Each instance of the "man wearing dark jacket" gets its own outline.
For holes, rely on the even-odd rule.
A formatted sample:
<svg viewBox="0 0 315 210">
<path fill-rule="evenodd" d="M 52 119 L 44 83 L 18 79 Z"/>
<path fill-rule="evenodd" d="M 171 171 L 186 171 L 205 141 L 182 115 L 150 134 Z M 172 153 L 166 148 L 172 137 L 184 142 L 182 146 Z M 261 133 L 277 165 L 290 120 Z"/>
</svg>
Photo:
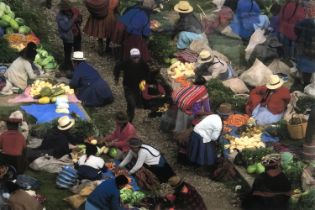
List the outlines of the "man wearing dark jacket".
<svg viewBox="0 0 315 210">
<path fill-rule="evenodd" d="M 114 71 L 115 83 L 118 84 L 121 70 L 123 73 L 123 84 L 125 96 L 127 104 L 127 111 L 130 123 L 133 120 L 136 107 L 142 107 L 142 101 L 141 92 L 139 88 L 139 83 L 147 78 L 149 71 L 149 67 L 146 62 L 141 59 L 141 55 L 139 49 L 133 48 L 130 52 L 130 59 L 126 61 L 116 64 Z"/>
<path fill-rule="evenodd" d="M 121 210 L 125 209 L 121 206 L 120 197 L 120 190 L 128 184 L 128 180 L 124 175 L 120 175 L 115 178 L 116 179 L 111 179 L 104 181 L 98 186 L 96 188 L 89 196 L 87 199 L 85 206 L 85 210 L 93 210 L 97 209 L 102 210 Z"/>
</svg>

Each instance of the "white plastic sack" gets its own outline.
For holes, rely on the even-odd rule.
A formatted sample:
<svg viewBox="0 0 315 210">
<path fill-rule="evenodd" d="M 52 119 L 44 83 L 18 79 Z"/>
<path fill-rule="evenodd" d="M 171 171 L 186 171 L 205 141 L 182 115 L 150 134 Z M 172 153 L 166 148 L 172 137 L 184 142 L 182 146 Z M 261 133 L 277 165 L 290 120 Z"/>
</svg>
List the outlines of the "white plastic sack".
<svg viewBox="0 0 315 210">
<path fill-rule="evenodd" d="M 256 29 L 254 33 L 252 34 L 250 38 L 249 43 L 245 50 L 245 59 L 248 61 L 253 51 L 256 46 L 256 45 L 264 43 L 266 40 L 266 38 L 264 34 L 265 32 L 265 30 L 260 29 Z"/>
<path fill-rule="evenodd" d="M 313 82 L 306 86 L 304 89 L 305 94 L 309 95 L 310 96 L 315 97 L 315 83 L 313 80 Z"/>
<path fill-rule="evenodd" d="M 225 0 L 212 0 L 212 2 L 215 6 L 216 4 L 217 9 L 214 11 L 220 11 L 222 8 L 225 2 Z"/>
<path fill-rule="evenodd" d="M 244 81 L 247 84 L 253 87 L 265 85 L 268 81 L 271 75 L 273 75 L 272 71 L 266 66 L 258 59 L 256 59 L 253 65 L 247 70 L 241 74 L 240 79 Z"/>
<path fill-rule="evenodd" d="M 31 168 L 37 171 L 45 171 L 49 173 L 58 173 L 61 171 L 63 166 L 69 165 L 73 165 L 72 161 L 67 157 L 64 157 L 68 155 L 65 155 L 65 156 L 59 159 L 56 159 L 52 156 L 43 156 L 36 159 L 28 166 Z"/>
<path fill-rule="evenodd" d="M 249 90 L 245 84 L 241 79 L 237 78 L 233 78 L 231 79 L 230 79 L 223 81 L 223 83 L 225 86 L 230 88 L 233 92 L 237 94 L 241 94 L 248 93 L 249 91 Z"/>
</svg>

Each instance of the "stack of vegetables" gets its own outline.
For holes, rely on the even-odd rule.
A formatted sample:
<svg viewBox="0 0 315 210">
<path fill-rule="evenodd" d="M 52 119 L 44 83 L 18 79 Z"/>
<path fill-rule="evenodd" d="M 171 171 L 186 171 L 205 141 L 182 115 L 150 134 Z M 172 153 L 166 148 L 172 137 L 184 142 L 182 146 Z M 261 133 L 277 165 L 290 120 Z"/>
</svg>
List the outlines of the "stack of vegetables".
<svg viewBox="0 0 315 210">
<path fill-rule="evenodd" d="M 53 56 L 48 53 L 41 45 L 38 49 L 37 47 L 37 54 L 35 58 L 35 64 L 39 65 L 41 68 L 47 70 L 45 71 L 50 71 L 54 70 L 58 68 L 58 65 Z"/>
<path fill-rule="evenodd" d="M 60 84 L 54 85 L 49 82 L 40 80 L 37 80 L 32 84 L 30 94 L 34 99 L 39 99 L 38 103 L 45 104 L 52 102 L 56 102 L 56 97 L 58 96 L 65 95 L 69 95 L 74 93 L 74 90 L 72 89 L 68 86 L 64 84 Z"/>
<path fill-rule="evenodd" d="M 140 191 L 133 191 L 132 189 L 122 188 L 124 189 L 120 190 L 120 197 L 123 203 L 125 204 L 129 204 L 133 206 L 138 204 L 146 197 L 145 193 L 144 193 Z"/>
</svg>

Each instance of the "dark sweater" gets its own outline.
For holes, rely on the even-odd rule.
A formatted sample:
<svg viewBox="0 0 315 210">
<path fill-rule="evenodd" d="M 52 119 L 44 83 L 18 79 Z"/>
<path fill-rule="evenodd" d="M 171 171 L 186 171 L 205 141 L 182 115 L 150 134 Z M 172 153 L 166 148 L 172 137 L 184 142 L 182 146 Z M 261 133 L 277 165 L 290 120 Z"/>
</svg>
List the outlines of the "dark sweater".
<svg viewBox="0 0 315 210">
<path fill-rule="evenodd" d="M 117 186 L 116 187 L 115 179 L 110 179 L 103 182 L 98 186 L 96 188 L 89 196 L 87 199 L 88 202 L 92 204 L 96 207 L 102 210 L 121 210 L 125 209 L 121 206 L 120 199 L 120 192 Z"/>
<path fill-rule="evenodd" d="M 142 60 L 138 63 L 134 63 L 133 61 L 129 60 L 127 60 L 127 61 L 119 63 L 115 66 L 114 73 L 115 81 L 119 81 L 120 72 L 123 71 L 123 85 L 132 90 L 139 91 L 139 83 L 147 78 L 149 71 L 149 67 L 146 62 L 142 61 Z"/>
</svg>

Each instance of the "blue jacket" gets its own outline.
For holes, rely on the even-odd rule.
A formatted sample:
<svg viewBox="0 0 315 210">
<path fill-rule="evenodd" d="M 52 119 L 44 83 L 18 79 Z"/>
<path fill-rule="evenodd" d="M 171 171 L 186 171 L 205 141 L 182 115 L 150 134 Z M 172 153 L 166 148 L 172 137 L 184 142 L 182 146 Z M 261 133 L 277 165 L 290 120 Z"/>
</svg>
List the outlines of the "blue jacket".
<svg viewBox="0 0 315 210">
<path fill-rule="evenodd" d="M 128 11 L 119 18 L 119 19 L 126 27 L 127 32 L 128 32 L 134 35 L 147 36 L 149 36 L 151 32 L 150 25 L 150 19 L 149 12 L 142 8 L 136 6 L 126 10 Z"/>
<path fill-rule="evenodd" d="M 56 21 L 58 26 L 58 30 L 59 36 L 64 42 L 69 43 L 73 43 L 74 36 L 73 35 L 72 28 L 74 23 L 73 22 L 70 17 L 69 17 L 65 15 L 61 12 L 59 12 L 56 18 Z"/>
<path fill-rule="evenodd" d="M 102 210 L 121 210 L 125 209 L 121 206 L 120 199 L 120 192 L 117 186 L 116 187 L 115 179 L 110 179 L 103 182 L 98 186 L 96 188 L 90 195 L 87 199 L 87 201 L 94 205 L 96 207 Z"/>
<path fill-rule="evenodd" d="M 109 86 L 106 81 L 102 79 L 100 75 L 92 66 L 85 62 L 81 62 L 75 69 L 70 85 L 71 88 L 75 89 L 76 95 L 83 103 L 86 106 L 100 106 L 105 105 L 105 102 L 113 98 L 112 92 Z"/>
</svg>

